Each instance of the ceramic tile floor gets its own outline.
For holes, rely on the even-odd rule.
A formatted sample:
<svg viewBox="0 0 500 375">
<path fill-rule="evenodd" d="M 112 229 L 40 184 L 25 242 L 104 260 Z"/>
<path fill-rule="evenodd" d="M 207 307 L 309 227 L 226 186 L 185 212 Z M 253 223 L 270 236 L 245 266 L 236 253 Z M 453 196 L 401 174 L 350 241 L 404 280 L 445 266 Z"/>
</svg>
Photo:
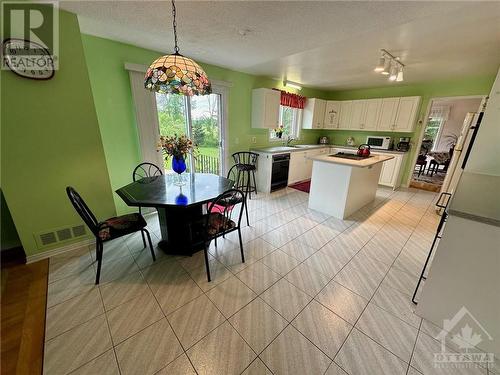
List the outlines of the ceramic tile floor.
<svg viewBox="0 0 500 375">
<path fill-rule="evenodd" d="M 242 230 L 247 263 L 241 263 L 236 235 L 229 235 L 210 248 L 213 282 L 206 282 L 203 254 L 199 252 L 192 257 L 167 256 L 157 248 L 157 261 L 153 263 L 148 249 L 143 249 L 141 237 L 137 234 L 105 244 L 100 286 L 94 286 L 95 267 L 93 247 L 51 258 L 50 265 L 44 369 L 45 374 L 244 374 L 385 374 L 488 374 L 489 369 L 434 369 L 432 355 L 440 343 L 433 338 L 437 329 L 414 314 L 411 296 L 439 220 L 433 209 L 436 195 L 425 191 L 378 189 L 376 200 L 346 220 L 339 220 L 307 208 L 308 194 L 291 189 L 286 189 L 269 195 L 259 194 L 249 202 L 251 226 Z M 159 228 L 156 215 L 146 217 L 155 242 L 159 241 Z"/>
</svg>

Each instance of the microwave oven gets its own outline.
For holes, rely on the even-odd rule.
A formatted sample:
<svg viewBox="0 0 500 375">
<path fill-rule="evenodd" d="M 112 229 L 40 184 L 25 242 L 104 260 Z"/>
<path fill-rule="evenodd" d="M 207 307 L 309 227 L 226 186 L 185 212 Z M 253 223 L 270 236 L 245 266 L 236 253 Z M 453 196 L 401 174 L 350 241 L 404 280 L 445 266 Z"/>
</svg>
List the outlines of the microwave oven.
<svg viewBox="0 0 500 375">
<path fill-rule="evenodd" d="M 367 136 L 366 143 L 367 144 L 373 149 L 378 149 L 387 150 L 391 148 L 392 144 L 392 138 L 390 137 L 376 136 Z"/>
</svg>

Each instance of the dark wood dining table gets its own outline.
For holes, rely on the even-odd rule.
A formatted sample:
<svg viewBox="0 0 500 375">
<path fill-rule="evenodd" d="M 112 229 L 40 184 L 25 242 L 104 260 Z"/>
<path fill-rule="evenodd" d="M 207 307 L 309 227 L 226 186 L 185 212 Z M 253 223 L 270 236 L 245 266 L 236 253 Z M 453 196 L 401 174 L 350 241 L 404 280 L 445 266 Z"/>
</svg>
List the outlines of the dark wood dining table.
<svg viewBox="0 0 500 375">
<path fill-rule="evenodd" d="M 211 201 L 219 195 L 233 186 L 233 181 L 223 177 L 212 174 L 200 173 L 188 173 L 183 176 L 186 185 L 177 186 L 178 176 L 174 174 L 169 174 L 144 178 L 120 188 L 116 192 L 128 206 L 152 207 L 157 209 L 162 239 L 158 246 L 168 254 L 189 255 L 199 249 L 191 249 L 189 224 L 203 215 L 203 204 Z"/>
</svg>

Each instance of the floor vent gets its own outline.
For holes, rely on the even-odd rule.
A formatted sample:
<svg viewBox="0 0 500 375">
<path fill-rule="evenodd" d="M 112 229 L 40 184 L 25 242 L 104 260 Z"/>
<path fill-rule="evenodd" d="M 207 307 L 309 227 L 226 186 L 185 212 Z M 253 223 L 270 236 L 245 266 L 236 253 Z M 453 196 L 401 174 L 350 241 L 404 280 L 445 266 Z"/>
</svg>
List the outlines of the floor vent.
<svg viewBox="0 0 500 375">
<path fill-rule="evenodd" d="M 70 239 L 73 237 L 70 229 L 68 228 L 63 228 L 65 229 L 57 230 L 57 236 L 59 241 L 65 241 Z"/>
<path fill-rule="evenodd" d="M 40 243 L 43 245 L 41 246 L 46 246 L 57 242 L 56 236 L 54 232 L 50 232 L 48 233 L 44 233 L 39 235 Z"/>
<path fill-rule="evenodd" d="M 76 237 L 78 237 L 86 235 L 85 225 L 79 225 L 77 226 L 72 227 L 73 236 Z"/>
<path fill-rule="evenodd" d="M 67 242 L 73 239 L 78 239 L 85 238 L 88 234 L 84 225 L 80 224 L 66 227 L 54 228 L 49 231 L 45 231 L 33 234 L 35 238 L 38 248 L 43 248 L 50 245 Z"/>
</svg>

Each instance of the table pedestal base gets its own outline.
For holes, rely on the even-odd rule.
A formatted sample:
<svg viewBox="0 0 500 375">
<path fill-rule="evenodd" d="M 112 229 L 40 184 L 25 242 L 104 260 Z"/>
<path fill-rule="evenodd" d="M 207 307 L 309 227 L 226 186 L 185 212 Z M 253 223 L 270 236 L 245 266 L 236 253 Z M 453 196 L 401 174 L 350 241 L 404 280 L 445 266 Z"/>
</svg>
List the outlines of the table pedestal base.
<svg viewBox="0 0 500 375">
<path fill-rule="evenodd" d="M 203 246 L 199 246 L 194 248 L 191 247 L 189 225 L 192 221 L 197 219 L 202 216 L 202 205 L 186 207 L 182 206 L 174 206 L 166 208 L 162 207 L 157 208 L 160 227 L 160 231 L 162 239 L 158 245 L 165 253 L 175 255 L 184 255 L 189 256 L 203 248 Z M 196 243 L 196 237 L 194 240 Z"/>
</svg>

